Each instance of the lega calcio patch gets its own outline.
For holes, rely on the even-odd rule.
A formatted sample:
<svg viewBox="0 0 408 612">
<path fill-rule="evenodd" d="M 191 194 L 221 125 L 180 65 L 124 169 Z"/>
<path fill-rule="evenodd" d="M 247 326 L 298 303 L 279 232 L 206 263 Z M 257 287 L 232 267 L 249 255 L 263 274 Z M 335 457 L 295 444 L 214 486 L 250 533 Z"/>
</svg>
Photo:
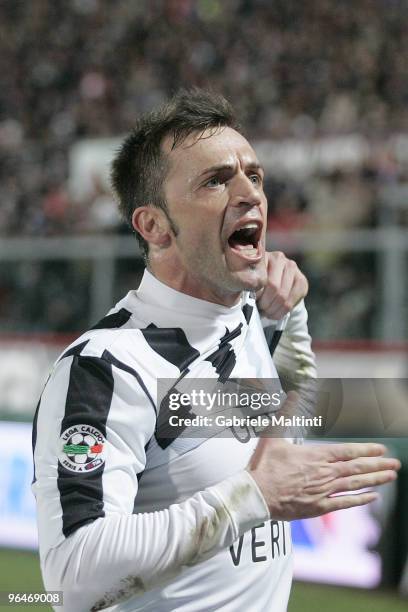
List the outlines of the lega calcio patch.
<svg viewBox="0 0 408 612">
<path fill-rule="evenodd" d="M 68 470 L 75 473 L 90 473 L 102 466 L 104 462 L 105 439 L 101 432 L 96 428 L 90 425 L 84 424 L 79 424 L 67 428 L 62 434 L 60 439 L 61 443 L 61 450 L 59 460 L 62 466 Z"/>
</svg>

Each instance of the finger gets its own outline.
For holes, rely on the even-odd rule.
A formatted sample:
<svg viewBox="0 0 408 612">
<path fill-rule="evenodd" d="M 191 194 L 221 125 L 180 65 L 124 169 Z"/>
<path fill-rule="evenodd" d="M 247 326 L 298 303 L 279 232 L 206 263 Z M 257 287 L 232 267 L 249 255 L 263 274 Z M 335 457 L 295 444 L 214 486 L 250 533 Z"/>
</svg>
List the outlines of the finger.
<svg viewBox="0 0 408 612">
<path fill-rule="evenodd" d="M 276 274 L 268 277 L 268 284 L 263 295 L 260 300 L 259 303 L 264 313 L 270 318 L 279 319 L 289 312 L 294 303 L 291 294 L 292 288 L 294 284 L 297 268 L 296 263 L 290 260 L 286 260 L 280 271 L 280 275 L 277 279 Z"/>
<path fill-rule="evenodd" d="M 334 464 L 336 468 L 338 475 L 343 477 L 380 471 L 390 470 L 398 471 L 401 467 L 401 463 L 398 459 L 385 457 L 361 457 L 361 458 L 348 461 L 344 461 Z"/>
<path fill-rule="evenodd" d="M 278 297 L 274 289 L 272 292 L 271 288 L 266 287 L 262 296 L 257 303 L 259 311 L 270 319 L 278 320 L 277 316 L 275 316 L 280 308 L 281 307 L 277 299 Z"/>
<path fill-rule="evenodd" d="M 260 310 L 266 312 L 270 304 L 275 297 L 280 288 L 283 271 L 285 266 L 286 258 L 281 252 L 266 253 L 267 278 L 267 282 L 263 292 L 257 303 Z"/>
<path fill-rule="evenodd" d="M 339 461 L 347 461 L 361 457 L 383 456 L 386 452 L 386 448 L 384 445 L 376 443 L 342 443 L 340 444 L 325 445 L 324 452 L 328 461 L 332 462 Z"/>
<path fill-rule="evenodd" d="M 326 513 L 358 506 L 365 505 L 374 501 L 379 498 L 379 494 L 376 492 L 364 492 L 364 493 L 348 495 L 340 495 L 333 497 L 326 498 L 326 499 L 322 505 L 325 514 Z"/>
<path fill-rule="evenodd" d="M 297 273 L 299 272 L 298 268 L 295 262 L 291 260 L 288 260 L 283 270 L 281 279 L 280 292 L 281 298 L 286 301 L 291 297 L 291 295 L 295 281 Z"/>
<path fill-rule="evenodd" d="M 397 476 L 396 472 L 392 470 L 386 470 L 367 474 L 363 474 L 356 476 L 352 476 L 338 479 L 332 483 L 332 493 L 335 493 L 351 491 L 356 491 L 360 489 L 382 485 L 395 480 Z"/>
<path fill-rule="evenodd" d="M 298 268 L 296 263 L 291 260 L 287 260 L 282 274 L 280 287 L 276 291 L 268 305 L 265 302 L 264 311 L 268 317 L 278 320 L 284 316 L 307 294 L 308 284 L 306 279 Z M 265 300 L 271 293 L 265 295 Z"/>
<path fill-rule="evenodd" d="M 284 301 L 280 295 L 275 295 L 272 300 L 268 304 L 268 305 L 262 308 L 261 313 L 268 318 L 273 320 L 278 321 L 283 318 L 283 316 L 289 312 L 290 308 L 287 308 Z"/>
<path fill-rule="evenodd" d="M 291 307 L 293 308 L 302 299 L 307 295 L 309 289 L 309 285 L 307 280 L 305 276 L 298 269 L 298 273 L 295 276 L 294 284 L 293 284 L 291 292 L 290 297 L 291 302 L 293 302 Z"/>
<path fill-rule="evenodd" d="M 274 288 L 280 287 L 282 275 L 286 264 L 287 260 L 286 256 L 281 252 L 277 251 L 277 252 L 268 253 L 267 266 L 268 281 L 267 284 Z"/>
</svg>

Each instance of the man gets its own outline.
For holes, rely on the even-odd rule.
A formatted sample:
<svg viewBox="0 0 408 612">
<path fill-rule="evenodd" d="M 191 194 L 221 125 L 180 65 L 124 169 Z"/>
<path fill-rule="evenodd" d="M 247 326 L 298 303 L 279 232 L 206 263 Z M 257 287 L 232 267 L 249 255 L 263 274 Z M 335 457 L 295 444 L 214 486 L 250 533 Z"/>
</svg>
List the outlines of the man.
<svg viewBox="0 0 408 612">
<path fill-rule="evenodd" d="M 34 425 L 35 493 L 37 497 L 41 563 L 46 588 L 64 590 L 64 610 L 76 612 L 109 608 L 113 610 L 196 611 L 286 610 L 291 580 L 291 546 L 288 520 L 367 503 L 377 496 L 371 492 L 333 497 L 339 491 L 347 492 L 384 483 L 395 478 L 398 461 L 383 458 L 385 448 L 376 444 L 347 444 L 313 447 L 296 446 L 284 440 L 252 439 L 245 443 L 233 437 L 161 439 L 156 428 L 158 414 L 157 379 L 246 378 L 273 378 L 277 376 L 271 356 L 285 323 L 267 324 L 269 345 L 264 336 L 254 294 L 258 292 L 258 307 L 272 319 L 280 319 L 306 293 L 306 282 L 295 266 L 280 254 L 265 255 L 266 199 L 263 190 L 263 171 L 251 146 L 238 130 L 230 105 L 221 97 L 195 90 L 178 94 L 168 105 L 140 119 L 132 135 L 126 139 L 113 164 L 113 183 L 123 212 L 138 235 L 146 252 L 147 268 L 138 291 L 131 291 L 104 319 L 72 345 L 57 362 L 41 398 Z M 314 364 L 303 301 L 292 309 L 279 360 L 286 369 L 314 376 Z"/>
</svg>

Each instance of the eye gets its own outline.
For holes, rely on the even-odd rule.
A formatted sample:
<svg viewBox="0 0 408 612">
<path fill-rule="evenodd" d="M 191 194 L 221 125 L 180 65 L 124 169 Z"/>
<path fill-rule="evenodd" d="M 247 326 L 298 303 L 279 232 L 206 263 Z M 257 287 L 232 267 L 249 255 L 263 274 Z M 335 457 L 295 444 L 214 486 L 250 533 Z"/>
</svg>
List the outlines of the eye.
<svg viewBox="0 0 408 612">
<path fill-rule="evenodd" d="M 216 187 L 222 184 L 222 182 L 218 176 L 214 176 L 204 183 L 204 186 L 207 187 Z"/>
<path fill-rule="evenodd" d="M 249 178 L 254 185 L 262 185 L 262 179 L 260 175 L 258 174 L 253 174 L 249 176 Z"/>
</svg>

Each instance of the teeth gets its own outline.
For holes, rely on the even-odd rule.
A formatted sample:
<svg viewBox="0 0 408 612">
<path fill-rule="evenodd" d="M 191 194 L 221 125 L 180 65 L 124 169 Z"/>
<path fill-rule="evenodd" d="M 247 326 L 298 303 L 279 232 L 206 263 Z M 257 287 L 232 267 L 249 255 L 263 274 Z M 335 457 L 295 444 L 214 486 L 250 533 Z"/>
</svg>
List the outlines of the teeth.
<svg viewBox="0 0 408 612">
<path fill-rule="evenodd" d="M 257 229 L 258 227 L 256 223 L 254 223 L 248 222 L 248 223 L 241 227 L 240 229 Z"/>
</svg>

